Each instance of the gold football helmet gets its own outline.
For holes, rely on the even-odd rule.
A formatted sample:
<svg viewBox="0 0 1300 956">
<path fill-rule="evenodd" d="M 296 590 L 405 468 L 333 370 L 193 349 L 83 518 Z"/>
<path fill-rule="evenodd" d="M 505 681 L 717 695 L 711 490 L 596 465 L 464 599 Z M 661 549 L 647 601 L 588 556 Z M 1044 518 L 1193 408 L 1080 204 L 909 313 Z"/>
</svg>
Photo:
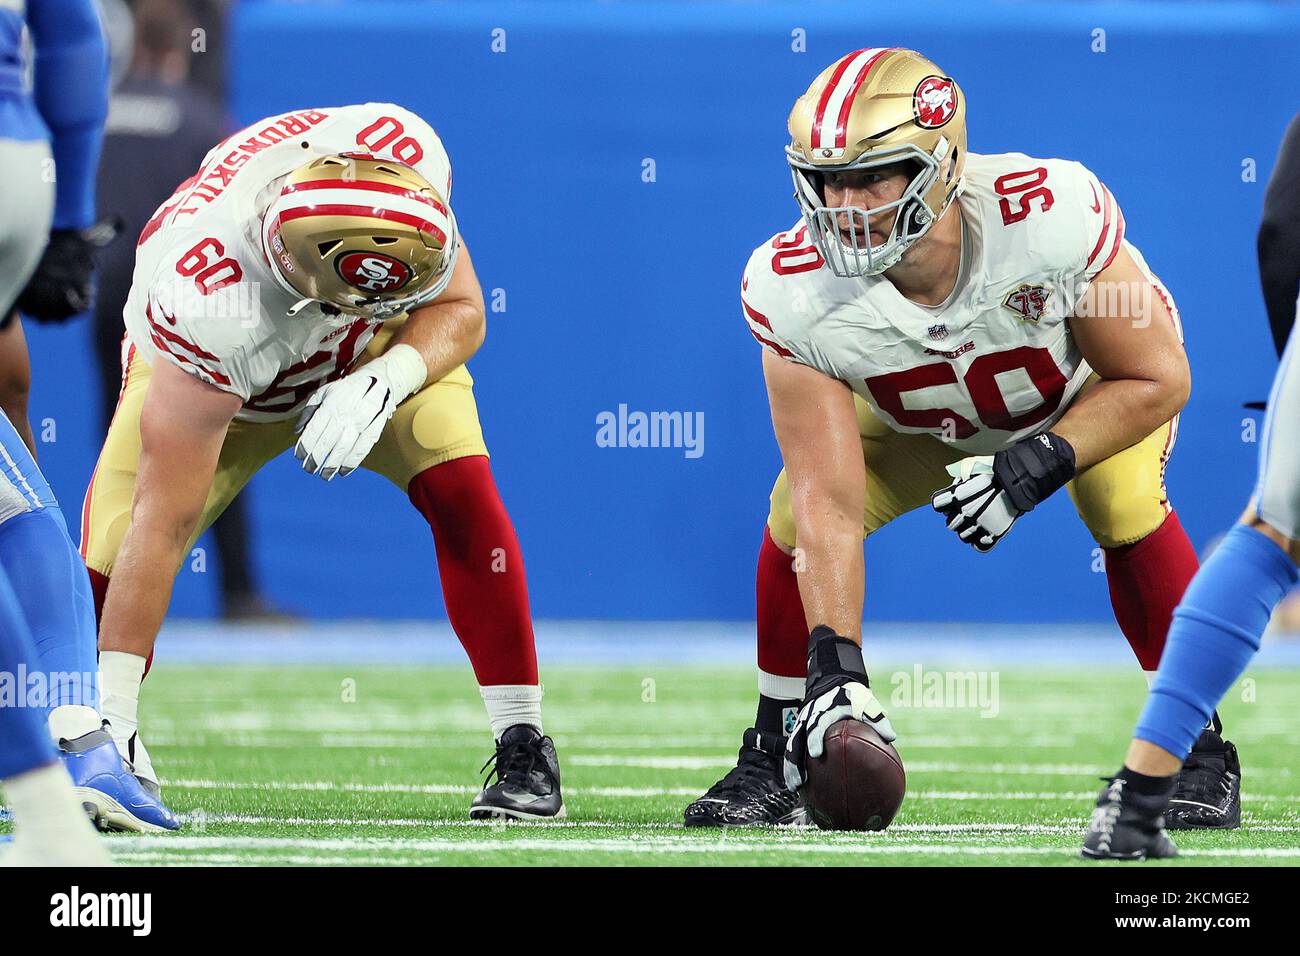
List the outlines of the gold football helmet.
<svg viewBox="0 0 1300 956">
<path fill-rule="evenodd" d="M 817 249 L 836 276 L 877 275 L 896 264 L 908 249 L 938 220 L 961 189 L 966 147 L 964 97 L 957 84 L 936 65 L 913 51 L 897 48 L 868 48 L 849 53 L 824 70 L 795 104 L 787 122 L 792 141 L 786 150 L 798 201 Z M 902 197 L 873 209 L 826 206 L 822 179 L 826 172 L 861 171 L 900 162 L 912 161 L 916 168 Z M 867 218 L 897 209 L 890 237 L 879 246 L 872 247 Z M 841 216 L 848 220 L 851 241 L 840 232 Z"/>
<path fill-rule="evenodd" d="M 458 247 L 455 219 L 437 190 L 409 165 L 360 153 L 319 157 L 290 172 L 262 218 L 263 249 L 281 286 L 299 299 L 322 302 L 341 310 L 383 319 L 413 308 L 438 296 L 450 281 Z"/>
</svg>

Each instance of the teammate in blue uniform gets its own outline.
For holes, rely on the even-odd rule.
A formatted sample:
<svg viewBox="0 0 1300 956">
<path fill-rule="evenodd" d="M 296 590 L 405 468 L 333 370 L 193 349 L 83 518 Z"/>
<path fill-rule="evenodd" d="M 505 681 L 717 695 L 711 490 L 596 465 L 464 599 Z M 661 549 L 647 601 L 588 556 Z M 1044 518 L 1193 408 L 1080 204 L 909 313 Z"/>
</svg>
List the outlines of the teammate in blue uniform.
<svg viewBox="0 0 1300 956">
<path fill-rule="evenodd" d="M 144 790 L 122 762 L 98 714 L 95 622 L 89 582 L 55 498 L 32 458 L 29 431 L 25 439 L 6 416 L 0 415 L 0 778 L 15 819 L 15 842 L 3 858 L 5 863 L 86 864 L 108 862 L 86 819 L 89 811 L 102 825 L 125 829 L 177 829 L 175 817 Z M 101 27 L 91 0 L 0 0 L 0 179 L 5 195 L 0 207 L 0 316 L 10 317 L 15 303 L 50 317 L 82 311 L 89 302 L 90 256 L 82 233 L 94 213 L 94 175 L 106 106 L 107 59 Z M 27 26 L 35 53 L 33 91 L 26 88 L 22 37 Z"/>
<path fill-rule="evenodd" d="M 1138 860 L 1176 856 L 1176 848 L 1165 832 L 1164 817 L 1174 790 L 1175 778 L 1186 757 L 1198 758 L 1194 743 L 1219 701 L 1246 669 L 1257 650 L 1274 608 L 1300 579 L 1300 349 L 1294 329 L 1300 280 L 1300 119 L 1292 120 L 1269 184 L 1259 239 L 1261 277 L 1275 343 L 1286 343 L 1270 395 L 1260 445 L 1259 478 L 1247 510 L 1193 580 L 1178 607 L 1158 672 L 1122 768 L 1100 792 L 1081 852 L 1085 858 Z M 1218 804 L 1221 793 L 1192 795 L 1209 807 Z"/>
</svg>

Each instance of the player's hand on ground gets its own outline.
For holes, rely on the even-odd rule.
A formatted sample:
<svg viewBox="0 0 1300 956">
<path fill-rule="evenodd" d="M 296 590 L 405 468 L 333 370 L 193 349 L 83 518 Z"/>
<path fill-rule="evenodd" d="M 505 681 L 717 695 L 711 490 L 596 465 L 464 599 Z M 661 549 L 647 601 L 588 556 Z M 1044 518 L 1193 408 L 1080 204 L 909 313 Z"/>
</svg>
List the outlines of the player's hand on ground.
<svg viewBox="0 0 1300 956">
<path fill-rule="evenodd" d="M 783 768 L 784 779 L 789 789 L 796 790 L 807 781 L 806 762 L 809 757 L 816 759 L 823 755 L 825 734 L 832 725 L 844 719 L 856 719 L 871 725 L 885 741 L 892 742 L 898 736 L 870 687 L 860 647 L 820 625 L 811 635 L 808 680 L 805 699 L 786 743 Z"/>
<path fill-rule="evenodd" d="M 1075 471 L 1074 451 L 1067 441 L 1050 432 L 1025 439 L 991 457 L 977 456 L 964 459 L 949 468 L 955 483 L 933 494 L 932 505 L 947 521 L 947 527 L 980 552 L 988 552 L 1007 534 L 1018 519 L 1074 477 Z"/>
<path fill-rule="evenodd" d="M 339 475 L 347 475 L 360 466 L 377 442 L 399 404 L 424 384 L 426 369 L 418 352 L 410 346 L 398 345 L 378 358 L 338 380 L 324 385 L 313 393 L 298 419 L 299 440 L 295 448 L 295 457 L 302 461 L 304 470 L 328 481 Z"/>
<path fill-rule="evenodd" d="M 51 232 L 49 241 L 35 270 L 16 303 L 17 309 L 37 322 L 63 322 L 88 309 L 92 302 L 94 265 L 91 255 L 91 244 L 78 230 L 56 229 Z"/>
</svg>

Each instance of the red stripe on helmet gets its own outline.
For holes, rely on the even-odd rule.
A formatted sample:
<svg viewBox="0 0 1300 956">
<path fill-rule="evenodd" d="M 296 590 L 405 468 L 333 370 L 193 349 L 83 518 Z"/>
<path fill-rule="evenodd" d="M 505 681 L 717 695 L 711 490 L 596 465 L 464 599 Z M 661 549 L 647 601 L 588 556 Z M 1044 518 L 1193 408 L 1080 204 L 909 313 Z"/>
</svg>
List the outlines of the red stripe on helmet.
<svg viewBox="0 0 1300 956">
<path fill-rule="evenodd" d="M 320 204 L 284 210 L 278 213 L 276 227 L 285 222 L 308 217 L 334 215 L 349 215 L 380 219 L 404 224 L 432 234 L 443 244 L 447 242 L 445 232 L 436 225 L 428 220 L 400 211 L 353 204 Z"/>
<path fill-rule="evenodd" d="M 890 49 L 885 49 L 873 56 L 862 68 L 853 83 L 852 87 L 842 103 L 835 130 L 835 147 L 844 148 L 847 144 L 847 123 L 854 99 L 875 64 Z"/>
<path fill-rule="evenodd" d="M 811 136 L 810 148 L 819 142 L 822 123 L 831 97 L 835 88 L 843 76 L 849 65 L 859 54 L 865 52 L 866 47 L 849 53 L 840 60 L 827 84 L 823 90 L 815 113 Z"/>
<path fill-rule="evenodd" d="M 403 196 L 430 206 L 446 216 L 447 211 L 444 205 L 434 198 L 406 186 L 363 180 L 346 181 L 342 180 L 313 180 L 285 186 L 281 194 L 287 194 L 319 189 L 357 189 Z"/>
</svg>

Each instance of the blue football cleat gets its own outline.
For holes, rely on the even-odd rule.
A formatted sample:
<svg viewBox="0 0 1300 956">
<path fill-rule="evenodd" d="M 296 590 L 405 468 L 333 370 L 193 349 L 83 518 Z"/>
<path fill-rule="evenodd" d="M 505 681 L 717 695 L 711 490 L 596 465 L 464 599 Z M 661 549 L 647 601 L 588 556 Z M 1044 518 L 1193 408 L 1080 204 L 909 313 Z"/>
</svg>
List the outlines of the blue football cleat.
<svg viewBox="0 0 1300 956">
<path fill-rule="evenodd" d="M 61 758 L 72 778 L 76 795 L 97 828 L 103 831 L 120 831 L 153 833 L 180 830 L 180 821 L 158 798 L 150 794 L 123 761 L 107 729 L 101 729 L 72 740 L 59 740 Z"/>
</svg>

